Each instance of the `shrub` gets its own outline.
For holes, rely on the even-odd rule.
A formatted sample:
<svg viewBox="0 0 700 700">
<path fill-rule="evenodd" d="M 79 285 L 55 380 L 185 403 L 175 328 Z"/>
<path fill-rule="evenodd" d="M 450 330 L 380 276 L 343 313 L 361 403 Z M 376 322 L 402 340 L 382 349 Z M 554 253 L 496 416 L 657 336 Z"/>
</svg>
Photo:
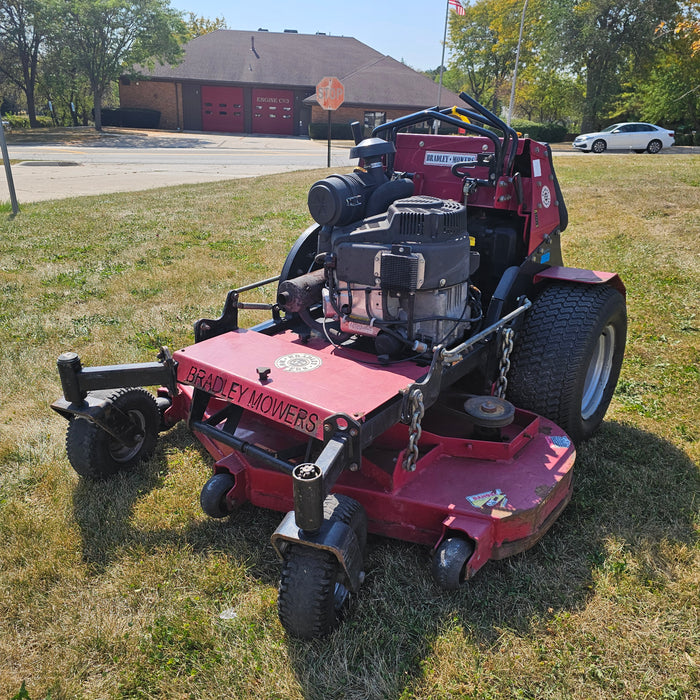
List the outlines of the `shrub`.
<svg viewBox="0 0 700 700">
<path fill-rule="evenodd" d="M 161 114 L 160 111 L 142 108 L 119 108 L 115 109 L 103 108 L 101 112 L 102 122 L 102 126 L 110 126 L 140 128 L 158 128 Z M 93 111 L 93 120 L 94 118 L 94 109 Z"/>
<path fill-rule="evenodd" d="M 331 139 L 340 140 L 353 140 L 353 136 L 349 123 L 331 123 Z M 309 137 L 313 140 L 327 140 L 328 136 L 328 126 L 327 122 L 316 122 L 309 124 Z"/>
<path fill-rule="evenodd" d="M 29 117 L 25 114 L 16 115 L 8 114 L 3 115 L 3 120 L 9 122 L 11 129 L 30 129 Z M 37 121 L 40 127 L 49 127 L 53 126 L 53 122 L 50 116 L 37 116 Z"/>
<path fill-rule="evenodd" d="M 524 135 L 526 134 L 532 139 L 545 142 L 560 142 L 566 140 L 567 128 L 561 124 L 553 123 L 540 123 L 527 120 L 516 119 L 511 121 L 511 126 L 517 131 Z"/>
</svg>

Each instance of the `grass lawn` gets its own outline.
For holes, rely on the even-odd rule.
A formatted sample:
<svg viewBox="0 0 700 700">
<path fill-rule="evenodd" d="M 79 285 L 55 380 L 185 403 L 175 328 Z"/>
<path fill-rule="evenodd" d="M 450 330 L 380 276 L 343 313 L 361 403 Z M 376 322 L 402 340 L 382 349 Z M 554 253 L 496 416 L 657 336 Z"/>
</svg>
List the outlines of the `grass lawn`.
<svg viewBox="0 0 700 700">
<path fill-rule="evenodd" d="M 571 222 L 562 239 L 568 265 L 620 272 L 628 291 L 629 329 L 627 353 L 616 395 L 602 430 L 579 450 L 573 500 L 550 531 L 530 552 L 487 565 L 459 593 L 444 593 L 431 581 L 426 548 L 370 537 L 366 580 L 347 623 L 325 640 L 307 643 L 286 638 L 275 609 L 280 566 L 268 541 L 281 516 L 246 506 L 222 522 L 209 520 L 197 502 L 212 461 L 181 424 L 162 435 L 155 456 L 138 471 L 101 484 L 79 479 L 69 466 L 64 449 L 65 421 L 48 408 L 60 392 L 54 361 L 63 350 L 77 350 L 86 365 L 151 361 L 162 343 L 175 349 L 192 342 L 192 321 L 219 315 L 228 288 L 277 274 L 291 245 L 310 220 L 306 207 L 307 189 L 324 171 L 24 205 L 18 217 L 0 208 L 0 676 L 0 699 L 189 698 L 576 698 L 698 698 L 700 694 L 700 471 L 700 158 L 696 156 L 602 156 L 555 159 Z"/>
</svg>

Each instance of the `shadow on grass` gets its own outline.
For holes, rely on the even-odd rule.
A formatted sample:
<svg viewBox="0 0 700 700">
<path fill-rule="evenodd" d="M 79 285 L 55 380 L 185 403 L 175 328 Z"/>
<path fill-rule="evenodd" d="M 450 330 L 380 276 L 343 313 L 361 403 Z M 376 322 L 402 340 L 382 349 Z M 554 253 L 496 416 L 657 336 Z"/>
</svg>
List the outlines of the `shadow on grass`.
<svg viewBox="0 0 700 700">
<path fill-rule="evenodd" d="M 347 619 L 329 638 L 306 643 L 287 638 L 287 653 L 305 698 L 345 698 L 398 697 L 421 681 L 422 661 L 431 657 L 436 641 L 447 632 L 457 630 L 479 648 L 490 649 L 505 629 L 527 636 L 538 622 L 562 611 L 573 612 L 584 607 L 593 594 L 596 573 L 622 565 L 616 558 L 627 556 L 638 561 L 640 580 L 651 581 L 664 576 L 660 543 L 695 544 L 697 537 L 694 528 L 700 484 L 698 470 L 683 452 L 656 436 L 618 423 L 606 423 L 598 435 L 578 450 L 573 500 L 545 537 L 531 550 L 499 562 L 490 562 L 460 591 L 448 594 L 437 587 L 430 576 L 430 553 L 427 548 L 376 537 L 371 537 L 366 557 L 367 578 Z M 161 487 L 167 477 L 167 459 L 162 449 L 142 469 L 107 482 L 81 481 L 74 493 L 74 512 L 82 534 L 84 559 L 98 574 L 133 546 L 154 552 L 161 546 L 187 547 L 196 552 L 227 552 L 246 565 L 248 573 L 266 586 L 275 586 L 281 569 L 267 539 L 280 520 L 280 514 L 245 506 L 225 521 L 202 520 L 178 529 L 137 530 L 131 523 L 134 505 L 147 492 Z M 182 423 L 161 438 L 169 450 L 193 445 L 193 438 Z M 623 553 L 609 548 L 610 542 L 622 543 Z M 212 461 L 200 445 L 205 464 Z"/>
<path fill-rule="evenodd" d="M 598 435 L 579 449 L 575 473 L 574 495 L 570 504 L 545 537 L 531 550 L 499 562 L 490 562 L 457 593 L 443 593 L 433 582 L 429 573 L 429 552 L 424 548 L 386 540 L 372 540 L 367 557 L 367 578 L 348 620 L 327 640 L 308 643 L 288 640 L 289 651 L 305 698 L 354 697 L 398 697 L 421 679 L 421 661 L 430 655 L 438 636 L 455 629 L 486 650 L 496 643 L 504 627 L 522 636 L 532 631 L 534 621 L 546 619 L 562 611 L 572 612 L 585 606 L 592 594 L 595 573 L 623 565 L 608 548 L 609 541 L 622 542 L 625 553 L 638 561 L 640 581 L 650 581 L 663 575 L 648 562 L 657 556 L 661 542 L 693 544 L 698 539 L 694 527 L 700 484 L 698 469 L 683 452 L 656 436 L 618 423 L 606 423 Z"/>
<path fill-rule="evenodd" d="M 203 446 L 193 436 L 182 422 L 160 437 L 158 447 L 154 456 L 135 470 L 119 474 L 107 480 L 80 479 L 73 494 L 73 512 L 81 533 L 83 560 L 96 575 L 105 571 L 126 549 L 139 547 L 147 551 L 154 551 L 165 546 L 186 547 L 197 553 L 231 551 L 248 563 L 250 575 L 274 586 L 279 574 L 277 560 L 267 539 L 260 532 L 273 532 L 282 517 L 278 514 L 254 508 L 247 504 L 223 521 L 208 519 L 191 523 L 183 528 L 169 529 L 142 530 L 132 524 L 132 518 L 135 504 L 150 492 L 163 487 L 168 474 L 166 450 L 196 448 L 207 466 L 214 462 Z M 200 487 L 209 478 L 210 472 L 202 470 Z"/>
</svg>

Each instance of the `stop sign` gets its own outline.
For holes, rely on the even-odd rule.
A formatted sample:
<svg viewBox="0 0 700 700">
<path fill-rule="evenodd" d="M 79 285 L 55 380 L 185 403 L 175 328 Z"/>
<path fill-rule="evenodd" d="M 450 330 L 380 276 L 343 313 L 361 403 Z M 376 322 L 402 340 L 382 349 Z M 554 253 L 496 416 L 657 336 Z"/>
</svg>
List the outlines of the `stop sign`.
<svg viewBox="0 0 700 700">
<path fill-rule="evenodd" d="M 325 77 L 316 85 L 316 97 L 319 104 L 324 110 L 335 110 L 340 107 L 344 100 L 344 87 L 340 80 L 334 77 Z"/>
</svg>

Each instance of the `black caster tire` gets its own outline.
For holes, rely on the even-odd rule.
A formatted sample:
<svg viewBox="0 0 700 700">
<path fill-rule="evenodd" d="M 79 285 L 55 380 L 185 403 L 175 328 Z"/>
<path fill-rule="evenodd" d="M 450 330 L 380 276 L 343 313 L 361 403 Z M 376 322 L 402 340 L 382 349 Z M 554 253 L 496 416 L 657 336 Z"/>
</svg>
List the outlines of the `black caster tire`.
<svg viewBox="0 0 700 700">
<path fill-rule="evenodd" d="M 344 584 L 344 571 L 334 554 L 328 551 L 297 544 L 288 547 L 284 555 L 284 562 L 278 592 L 278 610 L 280 622 L 291 636 L 307 640 L 325 637 L 343 621 L 351 602 L 351 593 Z M 367 533 L 367 523 L 365 511 L 357 501 L 343 495 L 329 495 L 324 502 L 324 518 L 338 520 L 350 526 L 356 534 L 361 551 L 365 548 Z"/>
<path fill-rule="evenodd" d="M 474 546 L 472 542 L 460 537 L 451 537 L 444 540 L 438 547 L 433 557 L 432 564 L 432 573 L 435 581 L 444 590 L 453 591 L 459 589 L 466 579 L 466 570 L 467 564 L 474 551 Z"/>
<path fill-rule="evenodd" d="M 324 520 L 330 520 L 335 519 L 348 525 L 356 534 L 361 552 L 364 552 L 367 540 L 367 519 L 365 511 L 359 502 L 347 496 L 340 494 L 330 494 L 324 501 Z"/>
<path fill-rule="evenodd" d="M 578 444 L 591 436 L 600 426 L 612 398 L 621 368 L 625 347 L 627 323 L 625 299 L 616 289 L 602 285 L 573 285 L 555 284 L 546 288 L 534 302 L 515 338 L 508 381 L 507 398 L 518 407 L 533 411 L 555 422 Z"/>
<path fill-rule="evenodd" d="M 172 426 L 167 424 L 165 418 L 165 413 L 172 405 L 172 399 L 168 397 L 158 396 L 155 401 L 159 411 L 159 432 L 165 432 Z"/>
<path fill-rule="evenodd" d="M 125 445 L 114 438 L 96 424 L 86 418 L 74 417 L 69 421 L 66 438 L 66 450 L 69 461 L 74 470 L 81 476 L 96 479 L 103 479 L 122 471 L 128 470 L 150 457 L 155 447 L 161 419 L 155 397 L 143 388 L 122 388 L 114 390 L 93 393 L 106 400 L 123 412 L 140 428 L 141 437 L 133 447 Z"/>
<path fill-rule="evenodd" d="M 205 484 L 202 489 L 200 495 L 200 504 L 204 513 L 213 518 L 223 518 L 229 515 L 233 510 L 227 501 L 226 496 L 231 489 L 235 486 L 235 477 L 229 473 L 216 473 Z"/>
<path fill-rule="evenodd" d="M 289 634 L 300 639 L 314 639 L 324 637 L 339 625 L 345 614 L 349 601 L 349 590 L 338 580 L 342 573 L 339 562 L 332 553 L 302 545 L 291 545 L 286 552 L 279 586 L 278 601 L 278 610 L 280 621 Z"/>
</svg>

